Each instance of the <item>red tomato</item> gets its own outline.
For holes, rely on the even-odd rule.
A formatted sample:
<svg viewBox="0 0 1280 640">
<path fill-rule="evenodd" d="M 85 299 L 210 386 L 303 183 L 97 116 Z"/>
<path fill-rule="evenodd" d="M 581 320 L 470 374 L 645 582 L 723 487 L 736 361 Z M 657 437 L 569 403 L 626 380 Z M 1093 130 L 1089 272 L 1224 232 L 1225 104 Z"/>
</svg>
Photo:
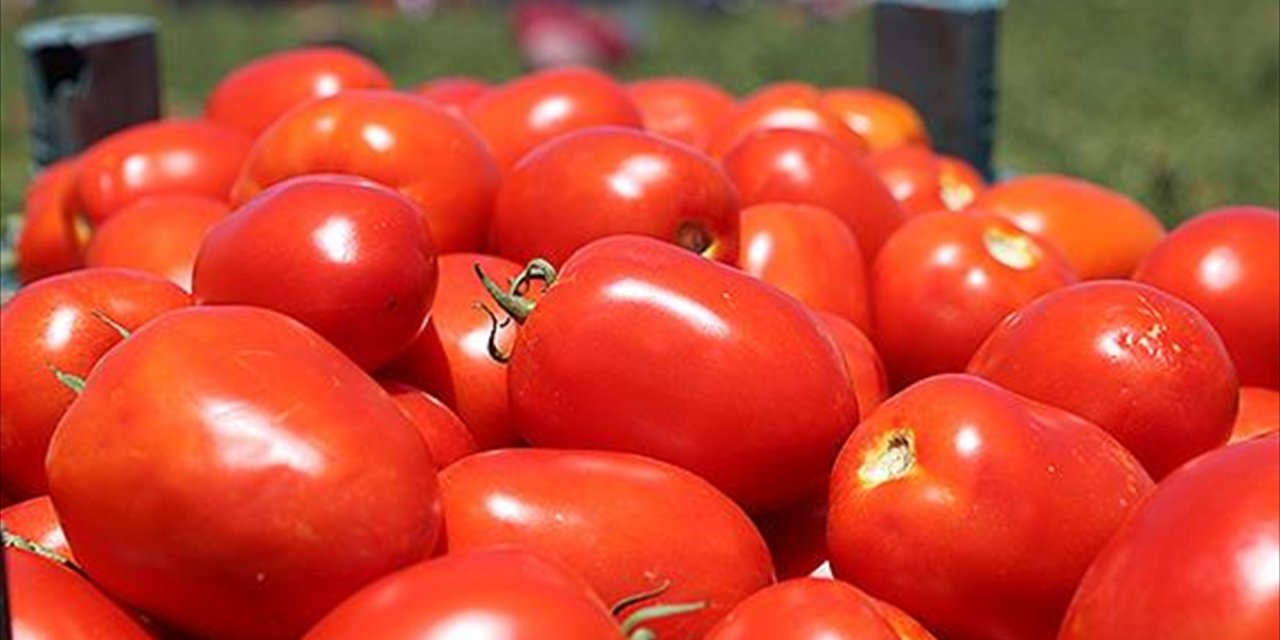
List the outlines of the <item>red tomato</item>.
<svg viewBox="0 0 1280 640">
<path fill-rule="evenodd" d="M 295 638 L 339 602 L 375 578 L 422 558 L 434 544 L 440 520 L 435 468 L 426 442 L 376 383 L 318 335 L 280 313 L 249 307 L 196 307 L 169 313 L 149 323 L 103 358 L 64 417 L 49 449 L 48 466 L 50 492 L 68 539 L 86 573 L 113 596 L 197 636 L 248 638 Z"/>
<path fill-rule="evenodd" d="M 44 277 L 77 269 L 83 266 L 82 252 L 84 241 L 79 224 L 78 205 L 75 189 L 78 164 L 75 159 L 66 159 L 53 164 L 43 170 L 30 185 L 25 196 L 23 223 L 16 242 L 17 275 L 20 282 L 29 283 Z"/>
<path fill-rule="evenodd" d="M 748 518 L 733 502 L 701 478 L 673 466 L 640 456 L 610 452 L 533 449 L 510 449 L 472 455 L 445 469 L 440 475 L 449 553 L 511 544 L 558 559 L 582 574 L 608 603 L 669 584 L 669 588 L 644 605 L 706 602 L 705 609 L 653 622 L 652 629 L 664 640 L 698 639 L 740 600 L 773 582 L 773 573 L 767 548 Z"/>
<path fill-rule="evenodd" d="M 512 167 L 527 153 L 548 140 L 578 129 L 597 126 L 614 125 L 639 129 L 642 123 L 639 111 L 628 96 L 625 88 L 608 76 L 596 70 L 573 67 L 562 67 L 525 75 L 494 90 L 469 105 L 465 117 L 479 134 L 487 141 L 500 169 L 504 171 Z"/>
<path fill-rule="evenodd" d="M 737 257 L 738 201 L 734 188 L 720 167 L 692 148 L 641 132 L 616 127 L 587 129 L 556 138 L 531 152 L 504 178 L 495 207 L 490 239 L 495 252 L 518 262 L 540 257 L 558 265 L 563 263 L 576 249 L 596 239 L 611 235 L 634 234 L 660 238 L 721 261 L 731 262 Z"/>
<path fill-rule="evenodd" d="M 564 567 L 523 550 L 511 548 L 476 551 L 450 555 L 401 570 L 373 583 L 342 603 L 304 636 L 304 640 L 365 640 L 373 634 L 381 640 L 550 640 L 554 639 L 623 640 L 623 634 L 603 603 L 583 578 Z"/>
<path fill-rule="evenodd" d="M 857 428 L 842 451 L 832 477 L 827 535 L 834 574 L 902 608 L 944 638 L 993 640 L 1051 638 L 1087 565 L 1134 505 L 1149 491 L 1153 484 L 1136 459 L 1098 427 L 1064 411 L 1029 401 L 972 376 L 946 375 L 926 379 L 891 398 Z"/>
<path fill-rule="evenodd" d="M 461 458 L 479 451 L 474 438 L 458 416 L 440 401 L 423 391 L 405 384 L 389 381 L 380 381 L 383 388 L 397 404 L 402 412 L 422 434 L 430 449 L 437 467 L 442 468 Z"/>
<path fill-rule="evenodd" d="M 778 579 L 787 579 L 808 576 L 828 560 L 826 544 L 826 519 L 828 507 L 825 490 L 816 495 L 779 510 L 753 517 L 754 522 L 769 548 Z"/>
<path fill-rule="evenodd" d="M 916 215 L 938 211 L 960 211 L 968 207 L 986 185 L 976 170 L 960 159 L 936 155 L 924 146 L 898 146 L 870 154 L 868 161 L 907 213 Z"/>
<path fill-rule="evenodd" d="M 487 348 L 494 322 L 476 303 L 484 303 L 493 308 L 500 326 L 495 333 L 496 345 L 505 352 L 514 343 L 517 327 L 505 312 L 489 302 L 491 298 L 476 277 L 474 267 L 477 263 L 494 280 L 505 285 L 521 272 L 521 266 L 502 258 L 479 254 L 447 254 L 438 259 L 439 283 L 430 319 L 421 334 L 384 371 L 384 375 L 427 391 L 453 409 L 466 425 L 481 450 L 515 446 L 523 442 L 510 421 L 506 365 L 494 359 Z"/>
<path fill-rule="evenodd" d="M 165 120 L 135 126 L 114 134 L 94 144 L 80 156 L 77 179 L 77 196 L 92 224 L 96 226 L 124 207 L 148 196 L 182 193 L 201 195 L 220 200 L 227 200 L 236 177 L 249 154 L 252 138 L 238 130 L 204 121 Z"/>
<path fill-rule="evenodd" d="M 850 381 L 858 402 L 860 419 L 864 419 L 889 396 L 890 392 L 887 376 L 881 359 L 872 343 L 861 330 L 843 318 L 829 313 L 818 311 L 815 316 L 840 349 L 849 375 Z"/>
<path fill-rule="evenodd" d="M 3 525 L 5 532 L 19 536 L 28 541 L 33 542 L 67 560 L 74 561 L 74 557 L 67 542 L 51 500 L 46 494 L 19 503 L 7 506 L 0 510 L 0 521 Z"/>
<path fill-rule="evenodd" d="M 1017 178 L 994 186 L 982 193 L 971 205 L 972 209 L 1006 217 L 1026 231 L 1040 236 L 1059 246 L 1082 279 L 1119 278 L 1128 277 L 1141 259 L 1163 238 L 1165 232 L 1159 220 L 1148 210 L 1120 193 L 1075 178 L 1053 175 L 1043 175 Z"/>
<path fill-rule="evenodd" d="M 871 152 L 906 146 L 929 148 L 929 134 L 922 117 L 912 105 L 896 95 L 880 90 L 868 88 L 841 88 L 828 90 L 822 93 L 821 103 L 825 108 L 839 116 L 846 126 L 863 138 Z"/>
<path fill-rule="evenodd" d="M 127 612 L 73 570 L 31 553 L 6 546 L 4 550 L 5 572 L 8 582 L 8 608 L 3 635 L 8 638 L 11 631 L 15 640 L 57 639 L 62 640 L 98 639 L 107 640 L 150 640 L 153 636 Z"/>
<path fill-rule="evenodd" d="M 735 98 L 715 85 L 697 78 L 672 76 L 651 78 L 632 82 L 628 88 L 629 95 L 639 110 L 645 128 L 648 132 L 690 145 L 704 152 L 709 151 L 712 134 L 717 127 L 732 116 L 737 107 Z"/>
<path fill-rule="evenodd" d="M 962 371 L 986 336 L 1007 315 L 1042 295 L 1078 281 L 1075 273 L 1055 247 L 1027 233 L 1008 221 L 991 215 L 938 212 L 915 217 L 900 228 L 883 247 L 872 269 L 871 288 L 875 343 L 896 389 L 933 374 Z"/>
<path fill-rule="evenodd" d="M 748 207 L 740 213 L 740 251 L 738 266 L 745 272 L 788 293 L 812 309 L 830 312 L 851 321 L 862 331 L 870 331 L 868 293 L 864 263 L 856 237 L 844 222 L 829 210 L 811 205 L 780 203 L 767 203 Z"/>
<path fill-rule="evenodd" d="M 1272 435 L 1207 453 L 1168 476 L 1121 527 L 1091 565 L 1076 594 L 1059 636 L 1059 640 L 1158 638 L 1165 640 L 1248 640 L 1280 637 L 1280 436 Z"/>
<path fill-rule="evenodd" d="M 260 134 L 279 117 L 294 107 L 315 98 L 322 98 L 350 89 L 390 89 L 392 81 L 373 62 L 348 49 L 333 47 L 307 47 L 284 51 L 260 57 L 226 75 L 210 93 L 204 114 L 209 120 L 237 128 L 254 137 Z"/>
<path fill-rule="evenodd" d="M 463 117 L 468 106 L 493 90 L 494 86 L 488 82 L 473 78 L 462 76 L 439 77 L 414 87 L 410 92 L 418 96 L 429 100 L 458 117 Z"/>
<path fill-rule="evenodd" d="M 45 458 L 49 442 L 60 419 L 77 395 L 57 379 L 54 370 L 81 377 L 87 376 L 100 358 L 123 338 L 111 321 L 131 331 L 164 312 L 191 304 L 190 297 L 170 282 L 148 274 L 118 269 L 85 269 L 47 278 L 21 289 L 0 311 L 0 460 L 0 479 L 8 495 L 20 499 L 49 493 L 45 470 Z"/>
<path fill-rule="evenodd" d="M 993 381 L 1017 393 L 1071 411 L 1103 427 L 1133 453 L 1157 480 L 1184 462 L 1227 441 L 1236 412 L 1238 386 L 1231 362 L 1218 336 L 1202 315 L 1185 303 L 1152 287 L 1123 280 L 1078 284 L 1044 296 L 1003 320 L 974 355 L 967 371 Z"/>
<path fill-rule="evenodd" d="M 474 250 L 482 245 L 487 231 L 490 208 L 498 183 L 498 172 L 483 143 L 471 129 L 441 108 L 424 99 L 395 92 L 352 90 L 299 107 L 280 119 L 259 137 L 233 192 L 233 199 L 242 205 L 268 187 L 292 177 L 314 173 L 344 173 L 358 175 L 392 187 L 422 207 L 437 244 L 443 251 Z"/>
<path fill-rule="evenodd" d="M 512 351 L 508 373 L 512 417 L 522 435 L 535 446 L 629 451 L 673 463 L 701 475 L 750 510 L 763 511 L 788 505 L 821 488 L 839 445 L 857 422 L 857 404 L 837 349 L 801 303 L 743 273 L 659 241 L 635 236 L 617 236 L 594 242 L 575 253 L 523 323 Z"/>
<path fill-rule="evenodd" d="M 918 622 L 908 614 L 895 606 L 880 600 L 867 596 L 880 614 L 897 634 L 900 640 L 937 640 L 934 636 Z"/>
<path fill-rule="evenodd" d="M 1230 439 L 1232 443 L 1251 439 L 1255 437 L 1280 430 L 1280 393 L 1272 389 L 1253 387 L 1241 387 L 1237 415 Z"/>
<path fill-rule="evenodd" d="M 123 208 L 95 230 L 85 253 L 85 263 L 91 267 L 118 267 L 135 269 L 166 278 L 190 292 L 194 263 L 203 238 L 212 226 L 230 213 L 231 209 L 224 201 L 196 195 L 172 194 L 147 197 Z"/>
<path fill-rule="evenodd" d="M 873 598 L 851 585 L 835 580 L 801 578 L 783 582 L 758 592 L 740 604 L 706 636 L 706 640 L 757 640 L 763 638 L 774 640 L 898 640 L 902 638 L 890 624 Z"/>
<path fill-rule="evenodd" d="M 194 295 L 201 304 L 247 304 L 274 309 L 292 316 L 318 332 L 368 371 L 389 362 L 416 338 L 427 320 L 437 284 L 436 249 L 420 209 L 413 201 L 392 190 L 353 176 L 303 176 L 277 184 L 212 228 L 200 248 L 194 271 Z"/>
<path fill-rule="evenodd" d="M 1211 211 L 1192 218 L 1177 228 L 1148 254 L 1135 271 L 1133 278 L 1169 292 L 1194 306 L 1213 324 L 1231 355 L 1242 384 L 1280 389 L 1280 211 L 1256 207 L 1232 207 Z"/>
<path fill-rule="evenodd" d="M 796 82 L 785 82 L 767 86 L 746 98 L 730 119 L 721 122 L 714 132 L 709 147 L 710 154 L 721 158 L 751 134 L 768 130 L 796 130 L 826 135 L 852 154 L 864 154 L 868 149 L 867 141 L 844 124 L 839 115 L 823 104 L 821 92 L 813 86 Z"/>
<path fill-rule="evenodd" d="M 723 165 L 738 191 L 743 206 L 772 202 L 787 202 L 816 205 L 830 210 L 844 220 L 857 238 L 864 259 L 869 267 L 884 242 L 905 219 L 905 214 L 866 161 L 830 137 L 809 132 L 780 130 L 756 133 L 745 139 L 724 156 Z"/>
</svg>

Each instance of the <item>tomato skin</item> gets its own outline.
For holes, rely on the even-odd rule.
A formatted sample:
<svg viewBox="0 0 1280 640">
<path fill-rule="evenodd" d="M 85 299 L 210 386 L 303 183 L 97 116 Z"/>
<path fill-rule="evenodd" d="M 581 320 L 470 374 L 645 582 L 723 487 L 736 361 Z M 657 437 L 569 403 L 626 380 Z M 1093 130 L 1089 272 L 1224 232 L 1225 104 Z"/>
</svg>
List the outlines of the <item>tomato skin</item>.
<svg viewBox="0 0 1280 640">
<path fill-rule="evenodd" d="M 25 194 L 23 224 L 15 245 L 18 280 L 25 284 L 49 276 L 81 268 L 84 263 L 82 255 L 83 243 L 78 233 L 77 222 L 76 178 L 78 165 L 75 158 L 60 160 L 45 168 L 33 181 Z"/>
<path fill-rule="evenodd" d="M 497 330 L 496 345 L 505 352 L 512 347 L 518 328 L 508 315 L 494 304 L 475 274 L 474 265 L 478 264 L 496 282 L 506 285 L 521 272 L 522 266 L 503 258 L 481 254 L 443 254 L 438 260 L 439 281 L 430 319 L 421 333 L 382 373 L 385 377 L 404 382 L 431 393 L 456 412 L 473 435 L 479 448 L 483 450 L 520 445 L 523 441 L 511 421 L 508 396 L 507 366 L 490 356 L 487 346 L 493 323 L 487 314 L 474 305 L 484 303 L 494 311 L 500 323 L 507 322 Z"/>
<path fill-rule="evenodd" d="M 874 310 L 874 340 L 895 388 L 900 388 L 933 374 L 962 371 L 988 334 L 1007 315 L 1046 293 L 1074 283 L 1078 280 L 1065 258 L 1051 244 L 1039 240 L 1000 217 L 978 214 L 959 215 L 945 211 L 918 216 L 908 221 L 885 243 L 871 271 L 871 306 Z"/>
<path fill-rule="evenodd" d="M 687 144 L 705 152 L 709 151 L 711 138 L 716 127 L 731 117 L 737 108 L 736 98 L 715 85 L 695 77 L 670 76 L 649 78 L 633 82 L 628 87 L 628 94 L 640 112 L 645 131 Z"/>
<path fill-rule="evenodd" d="M 507 370 L 512 417 L 520 433 L 534 446 L 619 450 L 650 456 L 699 473 L 750 511 L 765 511 L 792 503 L 820 489 L 840 443 L 857 422 L 857 404 L 837 349 L 799 302 L 745 274 L 654 239 L 633 236 L 615 236 L 594 242 L 575 253 L 520 329 Z"/>
<path fill-rule="evenodd" d="M 859 418 L 864 419 L 890 395 L 888 379 L 882 361 L 870 339 L 853 324 L 841 317 L 826 312 L 816 311 L 815 316 L 838 346 L 842 354 L 859 407 Z"/>
<path fill-rule="evenodd" d="M 496 167 L 482 140 L 464 123 L 427 99 L 391 91 L 352 90 L 330 97 L 312 101 L 280 118 L 258 138 L 233 189 L 233 204 L 242 205 L 272 185 L 296 176 L 318 173 L 343 173 L 361 176 L 397 190 L 422 207 L 434 239 L 443 252 L 476 250 L 484 243 L 499 176 Z"/>
<path fill-rule="evenodd" d="M 124 207 L 96 229 L 86 249 L 85 262 L 88 267 L 114 267 L 135 269 L 166 278 L 185 290 L 190 292 L 195 259 L 203 238 L 212 226 L 232 212 L 224 201 L 196 195 L 172 194 L 148 197 Z"/>
<path fill-rule="evenodd" d="M 664 640 L 698 639 L 739 601 L 774 581 L 766 544 L 742 510 L 703 479 L 674 466 L 639 456 L 613 452 L 532 449 L 500 450 L 469 456 L 440 473 L 448 554 L 512 544 L 562 561 L 585 577 L 607 603 L 649 591 L 669 581 L 669 589 L 642 605 L 708 602 L 704 609 L 646 624 Z"/>
<path fill-rule="evenodd" d="M 486 81 L 464 76 L 448 76 L 435 78 L 413 88 L 410 92 L 416 95 L 431 101 L 457 117 L 465 117 L 465 112 L 468 106 L 494 89 L 493 85 Z"/>
<path fill-rule="evenodd" d="M 1094 561 L 1079 587 L 1060 633 L 1059 640 L 1103 640 L 1136 638 L 1245 640 L 1280 637 L 1280 587 L 1276 580 L 1276 556 L 1280 543 L 1280 437 L 1273 435 L 1208 452 L 1169 475 L 1128 519 Z"/>
<path fill-rule="evenodd" d="M 379 383 L 427 441 L 437 468 L 442 468 L 461 458 L 479 451 L 474 439 L 462 420 L 439 400 L 421 390 L 405 384 L 384 380 Z"/>
<path fill-rule="evenodd" d="M 869 298 L 864 263 L 856 237 L 843 221 L 829 210 L 811 205 L 780 203 L 767 203 L 747 207 L 740 212 L 740 251 L 738 267 L 745 272 L 783 290 L 813 309 L 833 313 L 849 320 L 864 332 L 870 330 Z"/>
<path fill-rule="evenodd" d="M 822 93 L 821 103 L 825 108 L 839 116 L 846 126 L 864 139 L 871 152 L 907 146 L 927 149 L 930 143 L 928 132 L 922 117 L 910 103 L 891 93 L 871 88 L 841 88 L 828 90 Z"/>
<path fill-rule="evenodd" d="M 1016 178 L 993 186 L 978 196 L 969 208 L 1006 217 L 1028 232 L 1042 236 L 1059 247 L 1082 279 L 1127 278 L 1138 263 L 1165 235 L 1164 227 L 1151 212 L 1122 194 L 1072 177 L 1052 175 L 1036 175 Z"/>
<path fill-rule="evenodd" d="M 783 82 L 766 86 L 744 99 L 730 119 L 723 121 L 715 130 L 709 146 L 710 153 L 715 157 L 724 157 L 743 140 L 755 133 L 773 130 L 804 131 L 819 135 L 826 135 L 850 153 L 861 155 L 867 153 L 868 145 L 864 139 L 846 125 L 839 115 L 823 104 L 821 92 L 811 85 L 797 82 Z"/>
<path fill-rule="evenodd" d="M 465 116 L 467 120 L 488 144 L 499 168 L 505 172 L 515 165 L 523 156 L 548 140 L 581 128 L 610 125 L 640 129 L 642 125 L 641 116 L 624 87 L 607 75 L 592 69 L 576 67 L 560 67 L 525 75 L 495 89 L 468 106 Z"/>
<path fill-rule="evenodd" d="M 43 495 L 0 509 L 0 519 L 6 532 L 19 536 L 57 554 L 63 558 L 74 562 L 74 556 L 67 542 L 51 500 L 48 496 Z"/>
<path fill-rule="evenodd" d="M 824 207 L 839 216 L 853 231 L 868 267 L 885 241 L 907 217 L 886 187 L 865 160 L 832 138 L 811 132 L 784 130 L 771 130 L 753 134 L 729 151 L 722 160 L 725 170 L 737 189 L 743 206 L 772 202 L 790 202 Z"/>
<path fill-rule="evenodd" d="M 177 193 L 188 193 L 227 201 L 237 176 L 249 155 L 252 139 L 241 131 L 209 122 L 192 120 L 163 120 L 139 125 L 116 133 L 96 143 L 80 155 L 77 179 L 77 196 L 91 224 L 99 225 L 115 212 L 147 196 Z"/>
<path fill-rule="evenodd" d="M 643 132 L 620 128 L 590 128 L 565 135 L 541 145 L 524 157 L 505 177 L 497 199 L 490 235 L 494 252 L 520 263 L 539 257 L 560 265 L 579 247 L 608 235 L 631 234 L 644 235 L 674 242 L 718 260 L 731 262 L 737 257 L 738 229 L 738 198 L 724 171 L 701 153 L 682 145 Z M 688 228 L 695 229 L 692 241 L 685 238 Z"/>
<path fill-rule="evenodd" d="M 1241 387 L 1237 416 L 1229 442 L 1233 443 L 1246 440 L 1275 431 L 1280 431 L 1280 393 L 1272 389 L 1256 387 Z"/>
<path fill-rule="evenodd" d="M 1231 355 L 1242 384 L 1280 389 L 1280 211 L 1256 207 L 1229 207 L 1203 213 L 1185 222 L 1148 253 L 1133 274 L 1133 279 L 1169 292 L 1194 306 L 1213 324 Z"/>
<path fill-rule="evenodd" d="M 760 591 L 741 603 L 706 636 L 706 640 L 752 640 L 762 638 L 781 640 L 899 640 L 898 636 L 871 602 L 871 598 L 852 585 L 834 580 L 801 578 L 782 582 Z"/>
<path fill-rule="evenodd" d="M 56 639 L 61 640 L 150 640 L 153 636 L 127 612 L 73 570 L 41 557 L 6 545 L 4 549 L 5 572 L 8 582 L 8 615 L 5 637 L 11 632 L 16 640 Z"/>
<path fill-rule="evenodd" d="M 1138 462 L 1100 428 L 1064 411 L 1034 403 L 972 376 L 949 374 L 928 378 L 892 397 L 856 429 L 842 451 L 832 476 L 828 537 L 834 575 L 904 609 L 943 638 L 1052 638 L 1082 573 L 1124 517 L 1153 485 Z"/>
<path fill-rule="evenodd" d="M 191 297 L 171 283 L 153 275 L 119 269 L 84 269 L 46 278 L 23 288 L 0 310 L 0 459 L 0 480 L 10 497 L 27 498 L 49 493 L 44 459 L 55 428 L 76 394 L 57 380 L 50 367 L 81 377 L 87 376 L 101 357 L 122 339 L 118 331 L 92 313 L 97 311 L 131 331 L 164 312 L 190 305 Z"/>
<path fill-rule="evenodd" d="M 208 120 L 236 128 L 252 136 L 258 136 L 278 118 L 299 104 L 352 89 L 391 89 L 391 81 L 380 68 L 368 59 L 347 49 L 335 47 L 303 47 L 262 56 L 232 71 L 222 78 L 209 95 L 205 109 L 205 116 Z"/>
<path fill-rule="evenodd" d="M 1100 425 L 1134 454 L 1157 480 L 1184 462 L 1227 441 L 1236 413 L 1238 386 L 1231 362 L 1220 339 L 1204 317 L 1188 304 L 1152 287 L 1128 281 L 1103 281 L 1077 284 L 1046 295 L 1005 318 L 973 356 L 967 370 L 1017 393 L 1070 411 Z"/>
<path fill-rule="evenodd" d="M 70 543 L 87 574 L 113 596 L 183 630 L 201 636 L 248 638 L 294 638 L 347 596 L 374 579 L 423 557 L 433 545 L 439 526 L 438 488 L 430 452 L 423 438 L 373 380 L 318 335 L 285 315 L 253 307 L 195 307 L 167 313 L 143 327 L 101 360 L 57 430 L 48 455 L 50 493 Z"/>
<path fill-rule="evenodd" d="M 358 364 L 371 371 L 389 362 L 415 339 L 426 322 L 437 284 L 436 248 L 420 209 L 413 201 L 386 187 L 353 176 L 302 176 L 277 184 L 214 226 L 205 237 L 195 261 L 193 293 L 200 304 L 245 304 L 274 309 L 296 318 L 332 342 Z"/>
</svg>

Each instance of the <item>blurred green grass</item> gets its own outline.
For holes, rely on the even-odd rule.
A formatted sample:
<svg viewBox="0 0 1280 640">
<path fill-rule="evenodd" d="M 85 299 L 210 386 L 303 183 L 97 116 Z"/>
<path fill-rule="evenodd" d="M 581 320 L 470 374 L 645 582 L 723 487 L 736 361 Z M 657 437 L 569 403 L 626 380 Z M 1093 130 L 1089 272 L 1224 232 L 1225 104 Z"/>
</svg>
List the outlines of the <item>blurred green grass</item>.
<svg viewBox="0 0 1280 640">
<path fill-rule="evenodd" d="M 1005 12 L 1001 38 L 997 166 L 1012 172 L 1062 172 L 1081 176 L 1136 197 L 1170 224 L 1201 210 L 1226 203 L 1257 203 L 1275 207 L 1280 200 L 1280 4 L 1270 0 L 1014 0 Z M 501 13 L 487 8 L 448 11 L 421 22 L 398 18 L 344 4 L 296 13 L 203 2 L 183 9 L 155 0 L 62 0 L 47 10 L 29 11 L 4 3 L 0 31 L 0 212 L 17 210 L 29 175 L 21 56 L 13 39 L 17 29 L 34 19 L 77 12 L 127 12 L 151 14 L 159 19 L 162 74 L 168 115 L 198 115 L 204 95 L 224 73 L 259 54 L 342 33 L 368 51 L 403 86 L 438 75 L 466 74 L 501 80 L 521 71 Z M 662 2 L 644 16 L 648 29 L 643 54 L 617 72 L 625 79 L 666 73 L 705 76 L 740 94 L 771 81 L 794 79 L 825 85 L 865 85 L 869 69 L 870 13 L 863 12 L 835 24 L 812 24 L 760 4 L 731 18 L 716 21 Z"/>
</svg>

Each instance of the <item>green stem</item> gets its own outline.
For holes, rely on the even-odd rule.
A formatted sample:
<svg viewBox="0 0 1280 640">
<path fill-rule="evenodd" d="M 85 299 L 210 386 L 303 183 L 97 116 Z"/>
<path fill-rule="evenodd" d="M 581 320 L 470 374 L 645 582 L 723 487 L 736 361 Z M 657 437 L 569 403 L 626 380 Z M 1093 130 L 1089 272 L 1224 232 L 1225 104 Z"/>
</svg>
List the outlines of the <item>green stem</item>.
<svg viewBox="0 0 1280 640">
<path fill-rule="evenodd" d="M 119 333 L 122 339 L 128 339 L 132 333 L 129 330 L 101 311 L 95 309 L 90 312 L 94 317 L 106 324 L 114 330 Z"/>
<path fill-rule="evenodd" d="M 73 566 L 69 559 L 54 551 L 38 543 L 16 534 L 4 530 L 0 533 L 3 539 L 3 546 L 7 548 L 15 548 L 38 555 L 52 561 L 65 566 Z"/>
<path fill-rule="evenodd" d="M 639 627 L 644 623 L 663 618 L 699 611 L 707 607 L 707 602 L 690 603 L 663 605 L 653 605 L 636 611 L 627 618 L 622 624 L 622 633 L 631 640 L 640 640 L 651 639 L 655 637 L 653 633 L 647 629 Z"/>
<path fill-rule="evenodd" d="M 533 310 L 535 305 L 530 301 L 526 300 L 516 293 L 504 291 L 490 278 L 485 274 L 480 265 L 476 262 L 474 269 L 482 284 L 493 299 L 504 311 L 518 323 L 522 323 Z M 518 277 L 516 282 L 523 283 Z M 517 286 L 513 284 L 513 292 Z M 522 272 L 521 277 L 525 276 Z"/>
<path fill-rule="evenodd" d="M 78 395 L 82 393 L 86 384 L 84 378 L 61 370 L 50 363 L 46 363 L 46 365 L 61 384 L 62 384 Z"/>
</svg>

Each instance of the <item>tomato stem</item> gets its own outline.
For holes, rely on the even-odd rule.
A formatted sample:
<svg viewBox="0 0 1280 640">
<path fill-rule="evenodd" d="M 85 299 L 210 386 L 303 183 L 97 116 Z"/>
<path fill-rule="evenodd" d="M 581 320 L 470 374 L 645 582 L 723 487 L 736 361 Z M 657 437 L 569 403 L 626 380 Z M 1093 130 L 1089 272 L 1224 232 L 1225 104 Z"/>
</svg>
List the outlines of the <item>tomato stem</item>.
<svg viewBox="0 0 1280 640">
<path fill-rule="evenodd" d="M 61 370 L 50 363 L 46 363 L 47 366 L 60 383 L 78 395 L 82 393 L 86 384 L 84 378 Z"/>
<path fill-rule="evenodd" d="M 518 323 L 523 323 L 537 305 L 523 296 L 531 281 L 542 281 L 546 287 L 552 286 L 558 276 L 554 266 L 544 259 L 538 258 L 529 262 L 517 277 L 511 281 L 509 289 L 505 291 L 485 273 L 478 262 L 473 265 L 475 271 L 483 286 L 496 303 L 508 314 L 509 320 L 499 323 L 496 313 L 483 303 L 478 303 L 474 306 L 489 315 L 492 323 L 487 346 L 489 355 L 498 362 L 505 363 L 509 360 L 510 354 L 502 352 L 496 342 L 498 329 L 504 327 L 512 320 Z"/>
<path fill-rule="evenodd" d="M 623 634 L 631 640 L 652 640 L 657 637 L 651 630 L 639 626 L 644 623 L 672 616 L 695 612 L 704 609 L 707 605 L 706 601 L 701 602 L 674 604 L 658 604 L 640 609 L 631 614 L 622 624 Z"/>
<path fill-rule="evenodd" d="M 511 317 L 504 321 L 499 321 L 495 312 L 487 305 L 477 301 L 473 306 L 477 309 L 482 311 L 489 316 L 491 323 L 490 331 L 487 341 L 487 350 L 490 357 L 499 362 L 504 364 L 508 362 L 511 354 L 503 352 L 497 343 L 497 334 L 499 329 L 505 327 L 511 322 Z"/>
<path fill-rule="evenodd" d="M 626 608 L 638 603 L 657 597 L 664 593 L 671 585 L 671 580 L 665 580 L 654 588 L 647 591 L 623 597 L 610 608 L 611 614 L 616 617 L 622 613 Z"/>
<path fill-rule="evenodd" d="M 74 567 L 69 559 L 43 545 L 19 535 L 0 529 L 3 540 L 3 546 L 7 548 L 16 548 L 39 556 L 65 566 Z"/>
<path fill-rule="evenodd" d="M 103 312 L 95 309 L 90 312 L 95 318 L 106 324 L 118 333 L 124 339 L 128 339 L 131 335 L 130 331 Z"/>
</svg>

